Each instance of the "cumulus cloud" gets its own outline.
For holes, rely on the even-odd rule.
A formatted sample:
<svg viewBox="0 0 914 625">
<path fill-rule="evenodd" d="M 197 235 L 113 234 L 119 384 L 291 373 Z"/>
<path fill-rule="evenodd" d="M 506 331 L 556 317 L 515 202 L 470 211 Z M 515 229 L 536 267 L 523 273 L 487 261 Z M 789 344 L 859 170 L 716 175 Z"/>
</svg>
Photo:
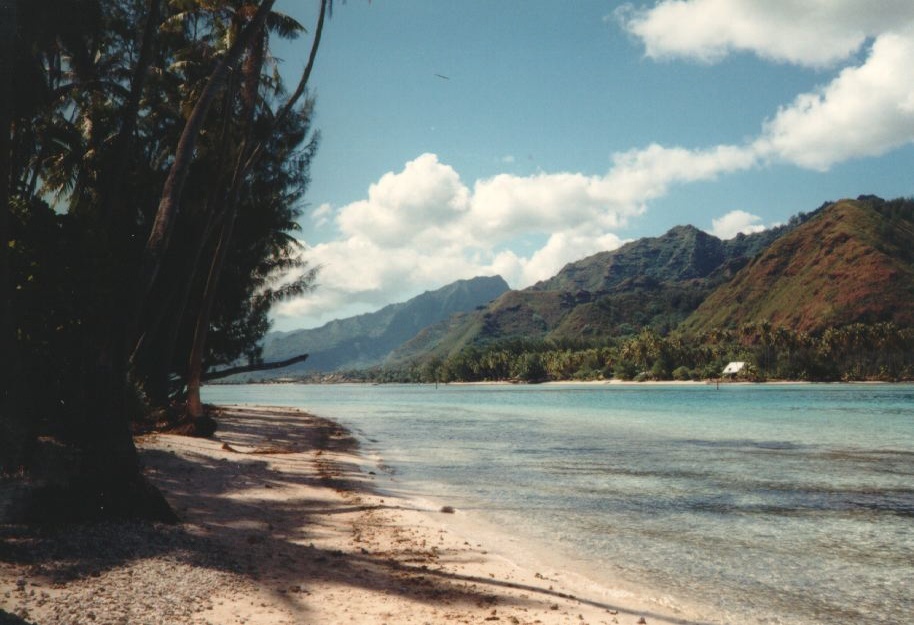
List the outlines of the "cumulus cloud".
<svg viewBox="0 0 914 625">
<path fill-rule="evenodd" d="M 735 51 L 749 51 L 761 57 L 806 66 L 845 64 L 829 82 L 813 92 L 801 94 L 761 125 L 757 139 L 743 148 L 723 147 L 732 157 L 787 162 L 809 169 L 826 170 L 835 164 L 854 158 L 880 155 L 914 141 L 914 4 L 908 0 L 885 0 L 877 9 L 856 0 L 835 0 L 808 2 L 789 0 L 666 0 L 649 9 L 627 7 L 620 13 L 624 26 L 643 41 L 648 57 L 682 57 L 714 62 Z M 856 53 L 861 50 L 864 61 L 858 63 Z"/>
<path fill-rule="evenodd" d="M 762 231 L 767 228 L 761 224 L 762 218 L 758 216 L 742 210 L 735 210 L 726 214 L 719 218 L 712 219 L 712 227 L 709 233 L 721 239 L 725 240 L 730 239 L 741 233 L 745 234 L 749 234 Z"/>
<path fill-rule="evenodd" d="M 647 201 L 664 195 L 672 184 L 710 179 L 727 172 L 754 166 L 754 157 L 748 149 L 725 146 L 695 151 L 654 145 L 616 155 L 609 171 L 600 177 L 565 172 L 524 176 L 503 174 L 477 181 L 470 190 L 454 169 L 431 154 L 424 154 L 405 164 L 401 171 L 386 173 L 368 189 L 367 198 L 335 210 L 323 205 L 311 214 L 318 222 L 335 213 L 340 238 L 308 249 L 309 263 L 322 266 L 319 289 L 305 298 L 282 304 L 275 309 L 278 316 L 306 316 L 327 321 L 327 315 L 362 312 L 441 286 L 444 281 L 483 275 L 502 275 L 514 288 L 523 288 L 555 274 L 563 265 L 594 253 L 619 247 L 623 243 L 616 231 L 644 212 Z M 510 241 L 529 236 L 546 239 L 543 245 L 523 255 L 506 246 Z"/>
<path fill-rule="evenodd" d="M 623 242 L 618 236 L 612 233 L 595 234 L 591 232 L 587 232 L 585 227 L 574 231 L 558 232 L 551 235 L 546 244 L 527 259 L 523 260 L 519 268 L 522 282 L 528 285 L 554 276 L 564 265 L 602 251 L 614 250 L 621 246 Z"/>
<path fill-rule="evenodd" d="M 618 13 L 625 28 L 644 41 L 647 55 L 653 58 L 689 58 L 707 62 L 716 62 L 733 52 L 751 52 L 763 58 L 807 66 L 825 66 L 844 60 L 859 50 L 868 37 L 874 37 L 914 21 L 914 10 L 909 0 L 884 0 L 877 5 L 856 0 L 821 0 L 804 2 L 795 0 L 665 0 L 648 9 L 625 6 Z"/>
<path fill-rule="evenodd" d="M 749 52 L 767 60 L 830 69 L 821 88 L 799 96 L 759 123 L 758 134 L 741 145 L 722 145 L 696 149 L 652 144 L 613 155 L 609 171 L 596 175 L 573 172 L 540 173 L 527 176 L 502 174 L 466 183 L 453 168 L 431 153 L 423 154 L 371 184 L 364 199 L 338 208 L 323 204 L 311 214 L 315 224 L 336 227 L 339 239 L 312 247 L 307 254 L 310 263 L 323 265 L 319 289 L 307 298 L 283 304 L 276 313 L 323 320 L 378 308 L 454 279 L 500 274 L 516 289 L 553 275 L 566 263 L 622 244 L 617 232 L 643 213 L 651 201 L 666 196 L 675 185 L 692 183 L 779 162 L 821 171 L 855 157 L 880 155 L 914 141 L 914 4 L 908 0 L 884 0 L 877 9 L 858 0 L 664 0 L 647 9 L 625 8 L 619 15 L 625 28 L 642 40 L 649 58 L 687 58 L 711 63 L 735 52 Z M 744 211 L 733 211 L 712 221 L 711 232 L 722 239 L 763 229 L 761 218 Z M 544 242 L 537 248 L 523 252 L 509 243 L 525 236 Z"/>
<path fill-rule="evenodd" d="M 403 171 L 398 173 L 388 172 L 377 182 L 370 186 L 367 199 L 348 205 L 341 210 L 338 220 L 340 230 L 347 236 L 357 236 L 379 243 L 393 244 L 409 240 L 419 233 L 452 220 L 468 209 L 468 191 L 453 168 L 439 162 L 436 155 L 426 153 L 407 163 Z"/>
<path fill-rule="evenodd" d="M 310 216 L 316 227 L 321 227 L 330 223 L 333 212 L 332 206 L 328 203 L 324 203 L 312 210 Z"/>
<path fill-rule="evenodd" d="M 837 163 L 853 158 L 879 155 L 914 141 L 914 28 L 905 34 L 886 33 L 874 41 L 869 55 L 862 65 L 843 69 L 834 80 L 818 92 L 802 94 L 789 106 L 783 108 L 766 124 L 755 148 L 760 154 L 785 160 L 812 169 L 825 170 Z"/>
</svg>

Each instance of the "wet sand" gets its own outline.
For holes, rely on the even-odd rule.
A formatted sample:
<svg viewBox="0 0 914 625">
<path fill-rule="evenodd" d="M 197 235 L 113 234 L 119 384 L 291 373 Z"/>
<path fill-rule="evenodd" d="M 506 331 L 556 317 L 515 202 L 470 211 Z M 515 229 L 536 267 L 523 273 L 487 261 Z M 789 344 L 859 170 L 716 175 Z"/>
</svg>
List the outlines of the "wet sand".
<svg viewBox="0 0 914 625">
<path fill-rule="evenodd" d="M 490 532 L 477 532 L 462 511 L 396 496 L 379 489 L 380 471 L 359 453 L 357 441 L 339 425 L 292 408 L 226 407 L 213 440 L 151 434 L 138 441 L 147 475 L 163 492 L 182 520 L 180 525 L 112 524 L 71 529 L 66 534 L 8 535 L 0 559 L 0 623 L 191 623 L 219 625 L 461 623 L 557 624 L 562 623 L 620 624 L 655 623 L 702 625 L 626 588 L 597 585 L 549 558 Z"/>
</svg>

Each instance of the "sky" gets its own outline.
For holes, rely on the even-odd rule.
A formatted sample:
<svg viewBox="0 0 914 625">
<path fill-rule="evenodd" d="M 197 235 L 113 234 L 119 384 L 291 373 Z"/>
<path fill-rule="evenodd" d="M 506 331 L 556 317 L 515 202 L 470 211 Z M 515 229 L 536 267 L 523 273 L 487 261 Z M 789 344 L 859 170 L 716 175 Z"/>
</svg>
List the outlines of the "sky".
<svg viewBox="0 0 914 625">
<path fill-rule="evenodd" d="M 675 225 L 690 224 L 724 239 L 783 223 L 828 201 L 870 193 L 887 198 L 914 196 L 914 2 L 907 0 L 681 0 L 618 2 L 590 0 L 337 0 L 325 28 L 309 88 L 316 101 L 315 127 L 322 133 L 299 223 L 305 261 L 321 267 L 315 292 L 278 305 L 273 312 L 274 330 L 305 329 L 402 301 L 462 278 L 499 274 L 516 290 L 556 274 L 565 264 L 645 236 L 659 236 Z M 295 85 L 311 46 L 309 36 L 272 45 L 290 85 Z M 278 0 L 275 10 L 292 15 L 312 32 L 318 0 Z"/>
</svg>

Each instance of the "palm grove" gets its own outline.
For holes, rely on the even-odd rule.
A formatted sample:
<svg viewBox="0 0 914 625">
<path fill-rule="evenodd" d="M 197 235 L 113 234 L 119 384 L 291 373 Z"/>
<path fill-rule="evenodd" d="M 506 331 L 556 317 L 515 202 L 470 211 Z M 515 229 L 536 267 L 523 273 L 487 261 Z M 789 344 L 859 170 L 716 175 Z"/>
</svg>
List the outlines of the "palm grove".
<svg viewBox="0 0 914 625">
<path fill-rule="evenodd" d="M 268 328 L 267 313 L 272 302 L 311 289 L 316 272 L 302 260 L 302 250 L 290 233 L 296 229 L 297 205 L 307 186 L 319 135 L 311 127 L 312 102 L 306 88 L 330 2 L 321 0 L 318 22 L 308 29 L 274 9 L 272 0 L 0 0 L 2 107 L 0 114 L 0 353 L 0 480 L 27 479 L 40 473 L 49 448 L 66 465 L 31 498 L 30 513 L 47 516 L 142 515 L 167 518 L 171 511 L 141 477 L 130 423 L 143 409 L 168 407 L 192 430 L 204 424 L 199 388 L 208 367 L 258 357 L 258 341 Z M 277 38 L 299 39 L 311 52 L 297 86 L 284 84 L 270 46 Z"/>
</svg>

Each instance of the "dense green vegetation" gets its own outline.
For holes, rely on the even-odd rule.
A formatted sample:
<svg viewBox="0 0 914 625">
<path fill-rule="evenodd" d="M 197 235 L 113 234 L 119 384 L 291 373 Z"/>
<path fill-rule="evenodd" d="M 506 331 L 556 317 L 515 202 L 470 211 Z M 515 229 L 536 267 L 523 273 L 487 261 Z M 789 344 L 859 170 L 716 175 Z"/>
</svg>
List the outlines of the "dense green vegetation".
<svg viewBox="0 0 914 625">
<path fill-rule="evenodd" d="M 748 366 L 739 374 L 739 379 L 755 381 L 789 380 L 806 381 L 894 381 L 914 379 L 914 329 L 898 327 L 890 323 L 858 324 L 832 328 L 816 335 L 763 323 L 747 324 L 735 330 L 718 330 L 693 339 L 678 333 L 661 334 L 648 327 L 633 336 L 596 344 L 566 342 L 513 340 L 496 342 L 485 346 L 470 346 L 447 358 L 432 358 L 407 366 L 383 367 L 368 371 L 347 373 L 340 379 L 380 382 L 460 382 L 505 381 L 537 382 L 567 380 L 593 380 L 616 379 L 630 381 L 717 380 L 728 361 L 744 361 Z"/>
<path fill-rule="evenodd" d="M 314 279 L 292 234 L 319 137 L 311 128 L 313 102 L 305 91 L 329 2 L 324 0 L 310 45 L 311 55 L 295 91 L 288 93 L 270 51 L 271 40 L 300 37 L 305 28 L 272 8 L 276 0 L 14 0 L 3 3 L 0 175 L 0 474 L 40 478 L 41 446 L 54 445 L 66 468 L 46 481 L 45 503 L 74 516 L 145 513 L 169 516 L 140 478 L 129 419 L 157 407 L 161 417 L 186 419 L 189 430 L 207 429 L 198 391 L 207 367 L 244 358 L 257 360 L 271 302 L 309 289 Z"/>
<path fill-rule="evenodd" d="M 768 321 L 772 324 L 819 334 L 827 328 L 858 323 L 892 322 L 901 327 L 914 326 L 914 266 L 911 255 L 914 244 L 914 201 L 907 199 L 887 201 L 869 195 L 854 200 L 845 200 L 823 206 L 813 218 L 773 242 L 706 298 L 683 326 L 684 330 L 695 333 L 707 332 L 718 327 L 734 328 L 750 322 Z"/>
</svg>

